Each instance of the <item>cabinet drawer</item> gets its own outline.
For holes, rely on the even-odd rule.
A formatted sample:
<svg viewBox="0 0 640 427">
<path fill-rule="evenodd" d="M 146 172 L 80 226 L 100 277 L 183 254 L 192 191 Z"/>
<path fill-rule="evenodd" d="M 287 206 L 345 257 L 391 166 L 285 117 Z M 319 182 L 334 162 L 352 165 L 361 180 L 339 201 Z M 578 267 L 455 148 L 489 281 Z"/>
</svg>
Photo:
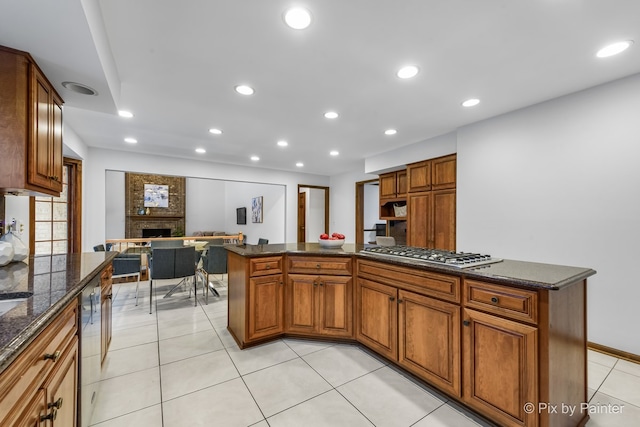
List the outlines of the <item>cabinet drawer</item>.
<svg viewBox="0 0 640 427">
<path fill-rule="evenodd" d="M 250 259 L 250 277 L 269 275 L 274 274 L 280 274 L 283 272 L 282 255 L 277 257 L 273 257 L 255 258 Z"/>
<path fill-rule="evenodd" d="M 413 291 L 423 295 L 432 296 L 452 302 L 460 303 L 460 280 L 458 277 L 439 274 L 412 268 L 403 267 L 374 261 L 358 260 L 358 276 L 403 289 Z"/>
<path fill-rule="evenodd" d="M 288 273 L 314 274 L 347 275 L 352 275 L 352 262 L 351 257 L 300 257 L 290 256 L 288 259 Z"/>
<path fill-rule="evenodd" d="M 474 308 L 506 317 L 531 323 L 537 324 L 538 320 L 538 295 L 536 291 L 532 291 L 487 283 L 471 280 L 465 280 L 464 285 L 464 302 L 465 306 Z"/>
<path fill-rule="evenodd" d="M 5 425 L 4 421 L 7 413 L 3 410 L 12 408 L 25 398 L 29 398 L 34 390 L 40 388 L 44 380 L 60 361 L 63 354 L 77 331 L 77 309 L 75 300 L 48 326 L 34 340 L 12 363 L 0 376 L 0 396 L 2 396 L 2 410 L 0 414 L 0 425 Z"/>
</svg>

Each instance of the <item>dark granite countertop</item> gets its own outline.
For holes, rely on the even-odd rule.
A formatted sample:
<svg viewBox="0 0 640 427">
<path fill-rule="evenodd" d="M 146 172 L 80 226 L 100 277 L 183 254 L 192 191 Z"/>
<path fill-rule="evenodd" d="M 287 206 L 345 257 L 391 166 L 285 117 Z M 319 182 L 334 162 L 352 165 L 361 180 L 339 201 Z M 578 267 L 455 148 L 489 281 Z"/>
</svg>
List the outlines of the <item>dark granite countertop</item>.
<svg viewBox="0 0 640 427">
<path fill-rule="evenodd" d="M 27 345 L 75 298 L 80 294 L 85 286 L 108 265 L 118 252 L 92 252 L 88 253 L 30 257 L 27 263 L 22 262 L 10 264 L 0 268 L 0 300 L 25 293 L 33 295 L 0 316 L 0 373 L 4 370 Z"/>
<path fill-rule="evenodd" d="M 323 249 L 316 243 L 291 243 L 285 244 L 251 245 L 226 245 L 227 250 L 246 257 L 252 257 L 285 254 L 305 254 L 317 256 L 354 256 L 364 259 L 369 259 L 396 265 L 406 266 L 439 273 L 455 275 L 461 277 L 526 288 L 555 290 L 584 279 L 595 274 L 595 270 L 588 268 L 510 260 L 506 259 L 501 262 L 470 268 L 462 269 L 441 264 L 431 263 L 411 259 L 393 258 L 387 258 L 360 252 L 366 245 L 346 244 L 337 249 Z"/>
</svg>

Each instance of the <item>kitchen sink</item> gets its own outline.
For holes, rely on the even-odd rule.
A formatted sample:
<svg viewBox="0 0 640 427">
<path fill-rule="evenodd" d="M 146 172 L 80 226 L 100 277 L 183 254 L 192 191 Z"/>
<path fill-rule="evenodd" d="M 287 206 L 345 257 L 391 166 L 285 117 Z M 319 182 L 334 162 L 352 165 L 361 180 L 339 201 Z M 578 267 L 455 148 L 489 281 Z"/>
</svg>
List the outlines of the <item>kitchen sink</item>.
<svg viewBox="0 0 640 427">
<path fill-rule="evenodd" d="M 9 293 L 0 293 L 0 317 L 20 304 L 33 295 L 33 292 L 13 292 Z"/>
</svg>

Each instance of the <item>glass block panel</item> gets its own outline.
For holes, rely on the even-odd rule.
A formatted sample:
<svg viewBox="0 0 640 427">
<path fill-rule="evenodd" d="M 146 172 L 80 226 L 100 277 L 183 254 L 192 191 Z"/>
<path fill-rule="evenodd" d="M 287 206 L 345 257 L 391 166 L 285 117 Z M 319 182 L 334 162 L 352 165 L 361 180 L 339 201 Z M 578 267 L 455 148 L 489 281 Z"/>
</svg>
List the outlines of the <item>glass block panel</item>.
<svg viewBox="0 0 640 427">
<path fill-rule="evenodd" d="M 44 242 L 35 242 L 35 255 L 46 255 L 51 254 L 52 246 L 50 241 L 46 241 Z"/>
<path fill-rule="evenodd" d="M 42 201 L 44 202 L 49 201 L 49 203 L 52 199 L 52 197 L 48 196 L 36 196 L 35 199 L 37 201 Z"/>
<path fill-rule="evenodd" d="M 65 271 L 67 266 L 67 255 L 65 254 L 62 255 L 58 254 L 51 257 L 52 259 L 52 264 L 51 271 L 56 272 Z M 55 245 L 58 242 L 54 242 L 54 247 Z"/>
<path fill-rule="evenodd" d="M 53 254 L 66 254 L 67 252 L 68 243 L 67 240 L 55 240 L 57 241 L 53 241 Z"/>
<path fill-rule="evenodd" d="M 53 203 L 53 220 L 56 221 L 67 221 L 67 211 L 68 205 L 65 203 Z"/>
<path fill-rule="evenodd" d="M 53 222 L 53 240 L 66 240 L 67 238 L 67 223 L 65 222 Z"/>
<path fill-rule="evenodd" d="M 48 199 L 46 202 L 42 201 L 36 201 L 35 206 L 35 211 L 36 221 L 50 221 L 52 218 L 52 209 L 51 198 L 46 198 Z"/>
<path fill-rule="evenodd" d="M 51 224 L 50 222 L 36 222 L 35 226 L 35 241 L 40 241 L 51 240 L 52 235 Z"/>
<path fill-rule="evenodd" d="M 68 182 L 68 176 L 69 166 L 64 166 L 63 169 L 63 184 L 67 184 Z"/>
<path fill-rule="evenodd" d="M 62 190 L 59 197 L 55 197 L 54 196 L 53 201 L 58 202 L 66 202 L 68 198 L 68 185 L 63 183 Z"/>
</svg>

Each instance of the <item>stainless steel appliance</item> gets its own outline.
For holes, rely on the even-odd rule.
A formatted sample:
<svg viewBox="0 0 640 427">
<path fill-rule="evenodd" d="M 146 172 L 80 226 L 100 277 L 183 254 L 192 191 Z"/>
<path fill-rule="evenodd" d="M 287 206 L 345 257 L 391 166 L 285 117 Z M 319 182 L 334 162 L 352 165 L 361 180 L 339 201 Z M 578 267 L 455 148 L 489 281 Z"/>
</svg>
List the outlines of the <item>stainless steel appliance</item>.
<svg viewBox="0 0 640 427">
<path fill-rule="evenodd" d="M 489 255 L 473 253 L 456 252 L 434 249 L 398 245 L 394 246 L 375 246 L 365 248 L 360 252 L 387 258 L 397 258 L 408 259 L 420 263 L 440 264 L 460 268 L 469 268 L 503 261 L 498 258 L 493 258 Z"/>
<path fill-rule="evenodd" d="M 101 379 L 101 313 L 100 300 L 101 290 L 100 277 L 98 276 L 85 287 L 81 295 L 80 308 L 81 333 L 80 338 L 80 379 L 79 383 L 80 407 L 80 427 L 86 427 L 90 425 L 92 413 L 96 403 L 99 383 Z"/>
</svg>

